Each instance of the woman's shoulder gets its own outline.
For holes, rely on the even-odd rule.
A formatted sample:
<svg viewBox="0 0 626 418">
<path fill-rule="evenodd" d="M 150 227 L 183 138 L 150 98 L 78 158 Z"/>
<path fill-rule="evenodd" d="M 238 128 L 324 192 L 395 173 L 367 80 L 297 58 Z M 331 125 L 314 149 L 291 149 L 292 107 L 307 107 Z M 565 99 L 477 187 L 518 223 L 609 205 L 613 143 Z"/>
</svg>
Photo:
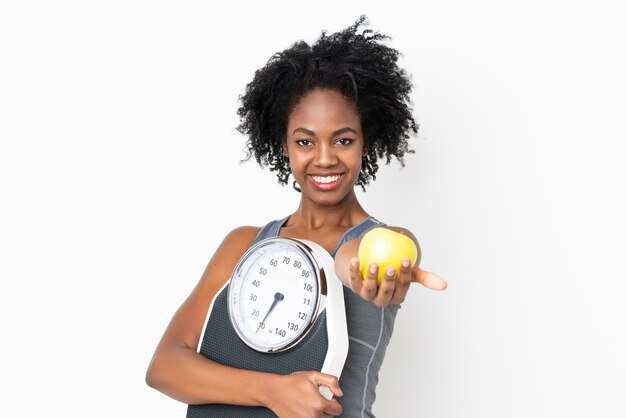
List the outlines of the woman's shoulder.
<svg viewBox="0 0 626 418">
<path fill-rule="evenodd" d="M 245 237 L 254 236 L 260 231 L 262 227 L 256 226 L 245 225 L 239 226 L 233 229 L 228 233 L 227 237 L 234 237 L 238 238 Z"/>
<path fill-rule="evenodd" d="M 247 241 L 250 243 L 258 236 L 261 234 L 275 233 L 277 235 L 279 229 L 285 221 L 285 219 L 278 219 L 269 222 L 261 226 L 252 226 L 246 225 L 237 227 L 230 231 L 230 233 L 226 236 L 225 240 Z"/>
<path fill-rule="evenodd" d="M 278 235 L 278 231 L 280 227 L 284 222 L 284 219 L 280 219 L 271 221 L 261 226 L 255 226 L 245 225 L 236 227 L 229 232 L 223 240 L 221 247 L 225 246 L 230 247 L 234 246 L 241 250 L 245 250 L 257 239 L 265 237 L 267 235 Z M 239 251 L 235 251 L 237 254 Z"/>
<path fill-rule="evenodd" d="M 225 237 L 222 242 L 222 246 L 226 246 L 230 247 L 235 246 L 243 248 L 247 248 L 257 235 L 263 227 L 245 225 L 236 227 L 229 232 Z"/>
</svg>

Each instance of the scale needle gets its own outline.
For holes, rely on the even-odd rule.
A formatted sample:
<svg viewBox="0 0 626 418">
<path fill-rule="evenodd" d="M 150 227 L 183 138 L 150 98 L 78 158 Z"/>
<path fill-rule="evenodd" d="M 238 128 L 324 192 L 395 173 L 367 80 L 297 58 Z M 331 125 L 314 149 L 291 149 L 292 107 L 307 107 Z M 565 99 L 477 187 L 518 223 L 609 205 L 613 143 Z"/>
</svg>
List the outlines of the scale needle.
<svg viewBox="0 0 626 418">
<path fill-rule="evenodd" d="M 284 299 L 284 295 L 280 292 L 276 292 L 274 296 L 274 300 L 263 320 L 259 323 L 259 327 L 257 328 L 256 332 L 258 332 L 264 324 L 266 320 L 278 303 Z"/>
</svg>

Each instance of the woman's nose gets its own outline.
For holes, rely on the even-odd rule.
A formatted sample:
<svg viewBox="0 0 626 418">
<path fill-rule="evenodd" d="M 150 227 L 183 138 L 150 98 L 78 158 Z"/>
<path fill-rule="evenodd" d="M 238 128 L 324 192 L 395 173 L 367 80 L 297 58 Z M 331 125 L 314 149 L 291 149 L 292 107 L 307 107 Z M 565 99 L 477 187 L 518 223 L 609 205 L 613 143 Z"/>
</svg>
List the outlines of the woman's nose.
<svg viewBox="0 0 626 418">
<path fill-rule="evenodd" d="M 334 149 L 331 144 L 326 144 L 322 143 L 318 149 L 317 161 L 317 165 L 321 167 L 329 167 L 337 164 L 337 157 Z"/>
</svg>

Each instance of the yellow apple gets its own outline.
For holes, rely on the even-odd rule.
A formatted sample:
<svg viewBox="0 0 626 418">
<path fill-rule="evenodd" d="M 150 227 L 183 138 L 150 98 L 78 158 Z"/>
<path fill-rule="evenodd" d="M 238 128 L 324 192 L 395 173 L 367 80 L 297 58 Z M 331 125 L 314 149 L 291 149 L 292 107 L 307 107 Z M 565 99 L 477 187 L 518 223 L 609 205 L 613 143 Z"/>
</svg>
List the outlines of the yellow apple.
<svg viewBox="0 0 626 418">
<path fill-rule="evenodd" d="M 398 273 L 401 259 L 406 258 L 411 258 L 411 267 L 415 264 L 418 255 L 417 248 L 412 239 L 405 235 L 386 228 L 378 227 L 371 230 L 364 235 L 360 243 L 358 251 L 358 256 L 362 278 L 366 277 L 370 264 L 375 263 L 379 265 L 378 279 L 379 286 L 384 276 L 386 267 L 393 266 Z"/>
</svg>

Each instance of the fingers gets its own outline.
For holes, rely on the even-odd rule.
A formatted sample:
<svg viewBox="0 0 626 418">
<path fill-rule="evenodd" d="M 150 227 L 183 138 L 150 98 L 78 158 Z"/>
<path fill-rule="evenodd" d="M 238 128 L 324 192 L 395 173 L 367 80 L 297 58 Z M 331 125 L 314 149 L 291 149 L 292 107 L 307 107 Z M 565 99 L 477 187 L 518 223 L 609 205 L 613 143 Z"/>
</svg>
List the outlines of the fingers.
<svg viewBox="0 0 626 418">
<path fill-rule="evenodd" d="M 354 257 L 350 260 L 350 272 L 349 276 L 350 282 L 350 287 L 353 292 L 357 294 L 361 294 L 360 293 L 363 283 L 360 272 L 360 264 L 358 258 Z"/>
<path fill-rule="evenodd" d="M 265 404 L 279 417 L 311 416 L 319 417 L 324 416 L 339 416 L 342 412 L 341 406 L 333 396 L 342 396 L 337 377 L 317 371 L 299 371 L 277 377 L 279 382 L 285 382 L 270 392 L 279 394 Z"/>
<path fill-rule="evenodd" d="M 412 279 L 412 271 L 411 260 L 408 258 L 403 258 L 400 263 L 400 269 L 396 280 L 395 287 L 390 303 L 400 304 L 404 301 L 409 290 Z"/>
<path fill-rule="evenodd" d="M 342 408 L 338 401 L 335 399 L 331 399 L 328 404 L 324 410 L 324 414 L 323 416 L 333 417 L 340 416 L 342 413 Z"/>
<path fill-rule="evenodd" d="M 337 377 L 319 372 L 312 375 L 313 381 L 319 388 L 321 393 L 328 401 L 324 406 L 324 416 L 339 416 L 342 412 L 342 408 L 336 399 L 332 399 L 332 395 L 340 397 L 344 395 L 343 394 L 339 386 Z"/>
<path fill-rule="evenodd" d="M 408 292 L 412 278 L 411 273 L 411 261 L 408 257 L 401 260 L 399 272 L 392 266 L 387 267 L 379 286 L 378 277 L 379 266 L 374 263 L 370 264 L 365 277 L 361 278 L 359 262 L 357 258 L 352 258 L 350 266 L 350 283 L 352 291 L 359 295 L 364 299 L 371 302 L 380 307 L 384 307 L 390 303 L 400 304 L 404 301 Z"/>
<path fill-rule="evenodd" d="M 321 394 L 329 401 L 324 404 L 324 416 L 330 416 L 332 417 L 341 415 L 343 409 L 336 399 L 332 399 L 332 395 L 337 396 L 344 396 L 339 386 L 337 377 L 331 375 L 320 373 L 315 373 L 313 376 L 313 381 L 319 388 Z"/>
<path fill-rule="evenodd" d="M 445 290 L 447 287 L 447 282 L 441 277 L 431 272 L 425 271 L 415 266 L 412 270 L 412 281 L 417 282 L 430 289 L 435 290 Z"/>
<path fill-rule="evenodd" d="M 425 271 L 417 267 L 412 267 L 411 259 L 405 258 L 401 260 L 398 272 L 391 265 L 386 268 L 380 286 L 377 282 L 379 267 L 376 263 L 369 264 L 365 277 L 362 277 L 358 258 L 354 257 L 350 263 L 350 286 L 352 291 L 367 301 L 371 302 L 380 307 L 386 306 L 389 304 L 400 304 L 404 302 L 408 293 L 411 282 L 417 282 L 430 289 L 435 290 L 445 290 L 447 287 L 447 282 L 441 277 L 431 272 Z"/>
<path fill-rule="evenodd" d="M 366 277 L 365 275 L 362 281 L 362 285 L 359 294 L 362 298 L 368 301 L 374 301 L 377 294 L 378 288 L 378 272 L 379 268 L 377 264 L 373 263 L 368 266 Z"/>
<path fill-rule="evenodd" d="M 378 269 L 378 265 L 374 264 L 370 264 L 367 272 L 366 277 L 362 278 L 360 270 L 360 264 L 358 258 L 351 258 L 350 267 L 350 287 L 353 292 L 368 301 L 373 301 L 377 294 L 378 286 L 377 281 Z"/>
<path fill-rule="evenodd" d="M 334 396 L 344 396 L 339 386 L 337 377 L 319 372 L 312 375 L 313 383 L 319 386 L 324 386 L 328 388 Z"/>
<path fill-rule="evenodd" d="M 379 307 L 383 307 L 387 305 L 391 300 L 394 293 L 396 282 L 396 272 L 395 268 L 391 266 L 387 266 L 384 273 L 383 278 L 379 287 L 376 296 L 372 302 Z"/>
</svg>

